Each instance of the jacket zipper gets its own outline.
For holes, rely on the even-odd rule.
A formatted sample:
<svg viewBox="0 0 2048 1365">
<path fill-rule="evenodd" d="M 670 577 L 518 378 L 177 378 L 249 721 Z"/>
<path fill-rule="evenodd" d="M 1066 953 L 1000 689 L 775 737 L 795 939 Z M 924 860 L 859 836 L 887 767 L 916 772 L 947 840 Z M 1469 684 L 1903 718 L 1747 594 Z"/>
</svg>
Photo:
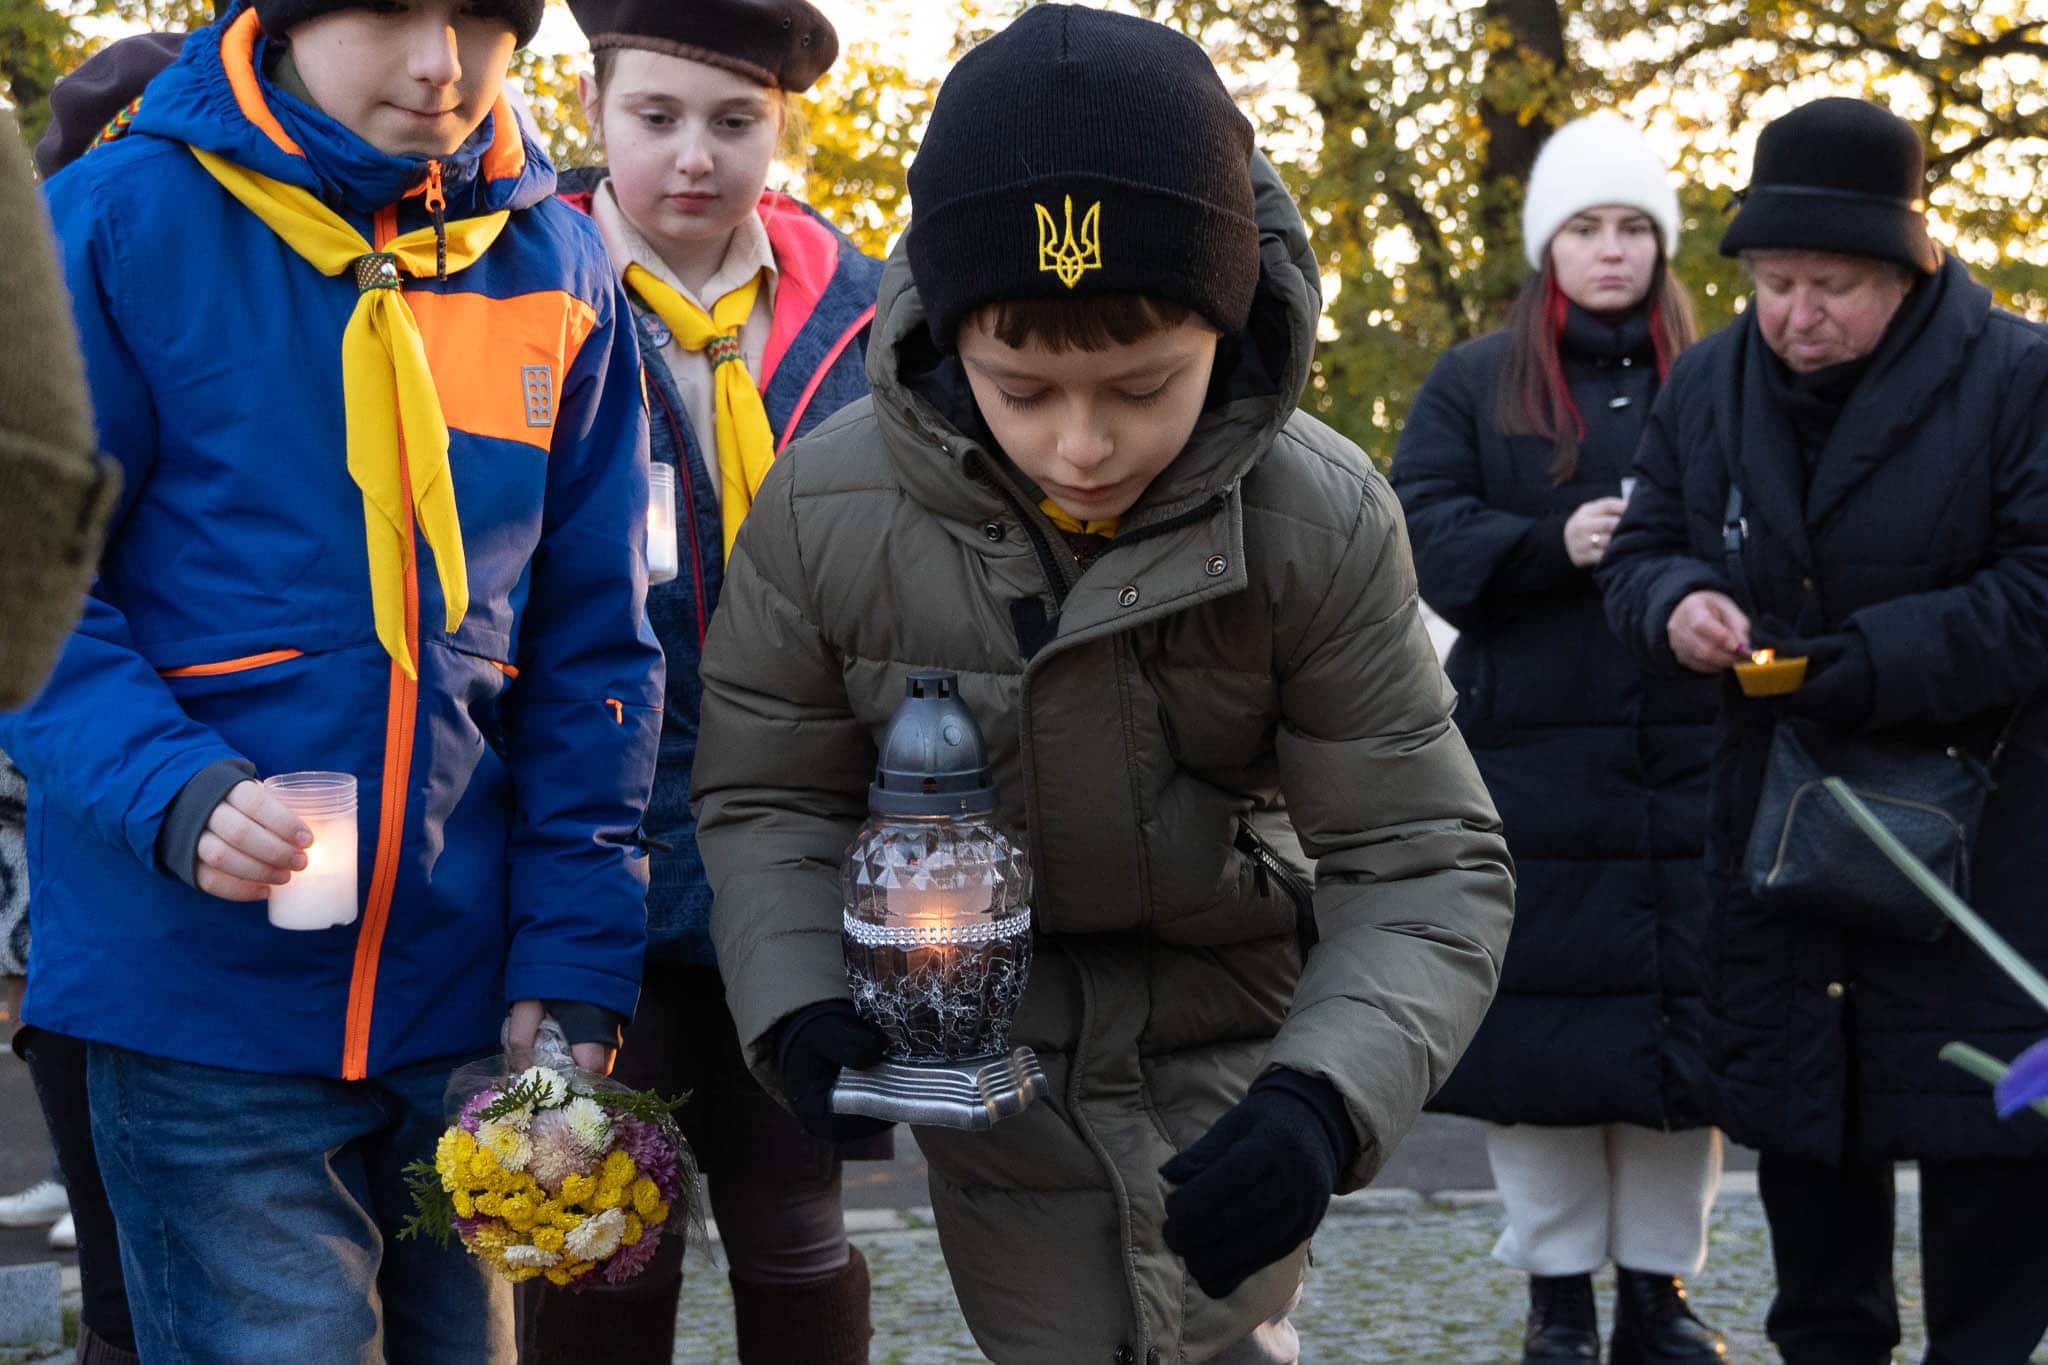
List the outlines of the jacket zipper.
<svg viewBox="0 0 2048 1365">
<path fill-rule="evenodd" d="M 427 165 L 427 178 L 425 183 L 423 202 L 432 220 L 436 244 L 436 280 L 443 281 L 447 280 L 447 245 L 445 215 L 446 204 L 444 192 L 442 163 L 438 160 L 430 160 Z"/>
<path fill-rule="evenodd" d="M 395 660 L 390 663 L 385 746 L 377 843 L 368 899 L 359 927 L 345 1018 L 342 1079 L 365 1079 L 382 941 L 395 891 L 402 847 L 412 754 L 417 719 L 418 683 Z M 404 624 L 407 646 L 417 668 L 421 665 L 417 566 L 409 464 L 402 436 L 398 444 L 404 513 L 401 529 L 404 549 Z M 396 211 L 394 206 L 380 211 L 375 220 L 376 246 L 381 251 L 396 234 Z"/>
<path fill-rule="evenodd" d="M 1266 844 L 1247 822 L 1240 820 L 1237 847 L 1250 858 L 1263 877 L 1270 874 L 1293 903 L 1296 914 L 1296 939 L 1303 960 L 1319 940 L 1319 930 L 1314 914 L 1313 888 L 1302 880 L 1297 871 Z"/>
</svg>

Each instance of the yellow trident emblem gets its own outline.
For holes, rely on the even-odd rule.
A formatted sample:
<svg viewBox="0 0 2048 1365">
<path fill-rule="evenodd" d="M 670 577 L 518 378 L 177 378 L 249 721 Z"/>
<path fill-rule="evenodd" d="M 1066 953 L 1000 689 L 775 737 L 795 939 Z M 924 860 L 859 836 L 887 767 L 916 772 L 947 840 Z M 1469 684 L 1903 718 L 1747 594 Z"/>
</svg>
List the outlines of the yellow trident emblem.
<svg viewBox="0 0 2048 1365">
<path fill-rule="evenodd" d="M 1085 272 L 1102 266 L 1100 238 L 1100 201 L 1089 207 L 1084 215 L 1078 240 L 1074 230 L 1071 195 L 1064 198 L 1064 236 L 1050 211 L 1042 204 L 1035 204 L 1038 232 L 1038 267 L 1041 272 L 1054 272 L 1065 287 L 1073 288 Z"/>
</svg>

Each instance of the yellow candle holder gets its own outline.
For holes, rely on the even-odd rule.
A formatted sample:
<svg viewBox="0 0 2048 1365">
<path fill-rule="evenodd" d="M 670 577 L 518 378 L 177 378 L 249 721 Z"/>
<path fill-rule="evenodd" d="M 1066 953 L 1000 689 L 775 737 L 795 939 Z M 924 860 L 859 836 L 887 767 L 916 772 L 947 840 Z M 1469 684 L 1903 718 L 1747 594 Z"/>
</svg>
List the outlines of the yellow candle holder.
<svg viewBox="0 0 2048 1365">
<path fill-rule="evenodd" d="M 1754 698 L 1789 694 L 1803 685 L 1808 661 L 1805 656 L 1778 659 L 1772 649 L 1754 651 L 1749 662 L 1736 664 L 1734 668 L 1743 695 Z"/>
</svg>

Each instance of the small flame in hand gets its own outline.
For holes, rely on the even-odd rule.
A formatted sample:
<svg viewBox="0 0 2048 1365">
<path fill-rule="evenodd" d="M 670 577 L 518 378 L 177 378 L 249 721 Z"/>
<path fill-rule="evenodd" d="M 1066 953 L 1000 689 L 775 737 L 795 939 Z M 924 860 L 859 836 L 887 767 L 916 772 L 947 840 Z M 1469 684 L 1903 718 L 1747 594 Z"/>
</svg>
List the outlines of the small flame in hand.
<svg viewBox="0 0 2048 1365">
<path fill-rule="evenodd" d="M 1775 659 L 1775 651 L 1771 649 L 1760 649 L 1752 652 L 1751 659 L 1752 664 L 1761 666 L 1773 663 Z"/>
</svg>

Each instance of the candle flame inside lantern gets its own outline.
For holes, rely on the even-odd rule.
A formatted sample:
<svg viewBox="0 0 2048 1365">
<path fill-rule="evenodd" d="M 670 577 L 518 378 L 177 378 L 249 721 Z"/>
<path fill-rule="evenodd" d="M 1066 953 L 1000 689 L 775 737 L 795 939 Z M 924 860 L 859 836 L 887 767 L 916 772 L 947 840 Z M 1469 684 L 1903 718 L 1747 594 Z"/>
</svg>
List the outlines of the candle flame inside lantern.
<svg viewBox="0 0 2048 1365">
<path fill-rule="evenodd" d="M 1775 651 L 1771 649 L 1760 649 L 1751 654 L 1751 661 L 1755 664 L 1760 666 L 1772 664 L 1775 659 Z"/>
</svg>

